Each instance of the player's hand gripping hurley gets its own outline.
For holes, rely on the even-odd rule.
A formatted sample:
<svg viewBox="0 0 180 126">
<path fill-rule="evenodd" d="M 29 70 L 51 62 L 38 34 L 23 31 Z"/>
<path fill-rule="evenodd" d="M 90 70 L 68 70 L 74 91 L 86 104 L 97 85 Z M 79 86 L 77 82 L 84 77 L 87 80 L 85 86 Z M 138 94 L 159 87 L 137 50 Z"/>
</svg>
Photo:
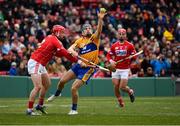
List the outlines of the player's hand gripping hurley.
<svg viewBox="0 0 180 126">
<path fill-rule="evenodd" d="M 122 62 L 128 59 L 130 59 L 136 56 L 141 54 L 142 52 L 143 54 L 143 50 L 140 51 L 133 55 L 131 55 L 123 59 L 119 60 L 115 62 L 115 65 L 118 63 Z M 109 64 L 107 68 L 113 72 L 117 71 L 116 70 L 115 66 L 112 66 L 110 63 L 110 66 Z"/>
<path fill-rule="evenodd" d="M 98 68 L 103 71 L 109 72 L 110 70 L 96 64 L 82 57 L 78 56 L 79 59 L 83 61 L 87 62 L 94 66 L 96 67 L 94 68 Z"/>
</svg>

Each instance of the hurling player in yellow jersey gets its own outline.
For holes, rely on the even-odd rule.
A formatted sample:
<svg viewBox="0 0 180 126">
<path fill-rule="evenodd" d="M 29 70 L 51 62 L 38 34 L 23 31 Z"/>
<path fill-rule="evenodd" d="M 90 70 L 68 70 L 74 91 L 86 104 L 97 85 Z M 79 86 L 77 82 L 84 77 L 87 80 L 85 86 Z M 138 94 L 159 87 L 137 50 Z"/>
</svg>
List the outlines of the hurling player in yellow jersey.
<svg viewBox="0 0 180 126">
<path fill-rule="evenodd" d="M 92 62 L 97 64 L 98 62 L 98 56 L 100 41 L 100 37 L 102 30 L 103 23 L 103 19 L 106 14 L 106 10 L 103 8 L 101 8 L 99 13 L 98 14 L 98 23 L 96 32 L 93 35 L 93 31 L 92 28 L 90 24 L 84 24 L 82 27 L 82 37 L 81 37 L 77 40 L 75 42 L 68 50 L 75 56 L 80 56 Z M 54 95 L 50 96 L 47 101 L 49 102 L 54 100 L 56 98 L 61 95 L 62 90 L 67 82 L 73 79 L 75 79 L 75 80 L 72 85 L 71 91 L 72 95 L 72 106 L 70 112 L 67 114 L 72 115 L 78 114 L 77 110 L 78 96 L 78 90 L 82 85 L 86 83 L 87 84 L 90 78 L 94 73 L 95 72 L 95 68 L 91 67 L 87 62 L 83 62 L 79 60 L 80 62 L 72 66 L 72 67 L 61 79 L 58 84 L 57 89 Z M 76 51 L 78 48 L 78 52 Z"/>
</svg>

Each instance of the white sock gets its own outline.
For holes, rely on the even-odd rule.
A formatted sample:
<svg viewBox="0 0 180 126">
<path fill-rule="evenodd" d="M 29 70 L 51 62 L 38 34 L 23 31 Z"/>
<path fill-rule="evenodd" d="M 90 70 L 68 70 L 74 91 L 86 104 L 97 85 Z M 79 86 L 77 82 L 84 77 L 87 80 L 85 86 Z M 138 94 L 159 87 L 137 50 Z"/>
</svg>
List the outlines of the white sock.
<svg viewBox="0 0 180 126">
<path fill-rule="evenodd" d="M 33 109 L 28 108 L 27 111 L 29 112 L 33 110 Z"/>
</svg>

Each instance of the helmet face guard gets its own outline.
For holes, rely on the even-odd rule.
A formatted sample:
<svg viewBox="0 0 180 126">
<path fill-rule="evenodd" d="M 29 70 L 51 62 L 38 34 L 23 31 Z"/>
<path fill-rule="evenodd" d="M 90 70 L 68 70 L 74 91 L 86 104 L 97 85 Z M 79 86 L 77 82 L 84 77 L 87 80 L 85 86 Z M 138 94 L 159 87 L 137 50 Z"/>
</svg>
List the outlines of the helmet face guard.
<svg viewBox="0 0 180 126">
<path fill-rule="evenodd" d="M 89 24 L 84 24 L 82 27 L 82 33 L 86 28 L 90 27 L 88 28 L 92 28 L 93 27 Z"/>
<path fill-rule="evenodd" d="M 91 36 L 92 35 L 92 26 L 89 24 L 84 24 L 82 27 L 82 35 L 87 36 Z M 91 30 L 88 34 L 86 30 L 89 29 L 87 28 L 91 29 Z"/>
</svg>

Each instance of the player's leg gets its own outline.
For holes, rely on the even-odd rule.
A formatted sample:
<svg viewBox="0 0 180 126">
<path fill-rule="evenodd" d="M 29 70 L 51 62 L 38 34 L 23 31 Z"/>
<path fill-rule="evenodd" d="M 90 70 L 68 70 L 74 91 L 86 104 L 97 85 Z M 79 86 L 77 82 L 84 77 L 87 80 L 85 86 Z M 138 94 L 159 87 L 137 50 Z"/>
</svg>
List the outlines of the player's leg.
<svg viewBox="0 0 180 126">
<path fill-rule="evenodd" d="M 71 111 L 67 114 L 72 115 L 78 114 L 77 110 L 78 96 L 78 90 L 84 83 L 82 80 L 76 79 L 73 84 L 71 89 L 72 97 L 72 106 Z"/>
<path fill-rule="evenodd" d="M 54 94 L 47 99 L 48 103 L 49 102 L 53 101 L 56 97 L 60 96 L 65 84 L 69 81 L 76 78 L 76 77 L 75 73 L 71 70 L 70 70 L 64 74 L 58 83 L 57 88 L 57 89 Z"/>
<path fill-rule="evenodd" d="M 135 98 L 133 89 L 132 89 L 127 86 L 128 82 L 128 80 L 126 79 L 122 79 L 120 85 L 120 89 L 121 89 L 126 92 L 127 92 L 130 98 L 130 101 L 133 102 L 135 101 Z"/>
<path fill-rule="evenodd" d="M 120 107 L 124 107 L 124 102 L 121 95 L 119 87 L 120 85 L 120 80 L 121 80 L 120 76 L 121 78 L 120 74 L 120 70 L 118 69 L 117 68 L 115 72 L 112 72 L 112 82 L 114 86 L 114 93 L 118 101 Z"/>
<path fill-rule="evenodd" d="M 72 97 L 72 106 L 71 111 L 67 114 L 72 115 L 78 114 L 77 110 L 78 96 L 78 90 L 84 83 L 88 84 L 89 81 L 93 74 L 94 74 L 95 70 L 95 69 L 89 67 L 85 68 L 81 68 L 80 65 L 77 65 L 77 70 L 74 69 L 75 74 L 76 72 L 77 78 L 74 82 L 71 89 Z"/>
<path fill-rule="evenodd" d="M 120 79 L 114 78 L 112 78 L 112 82 L 114 86 L 114 93 L 118 101 L 120 107 L 124 107 L 124 102 L 120 93 L 119 84 L 120 86 Z"/>
<path fill-rule="evenodd" d="M 134 102 L 135 100 L 134 92 L 132 88 L 131 90 L 128 86 L 127 87 L 128 81 L 129 70 L 125 70 L 121 72 L 121 76 L 120 89 L 121 89 L 129 94 L 129 95 L 131 102 Z"/>
<path fill-rule="evenodd" d="M 29 97 L 28 104 L 27 114 L 30 115 L 38 115 L 33 112 L 33 107 L 35 100 L 36 95 L 38 94 L 41 88 L 41 75 L 39 74 L 31 74 L 31 77 L 34 87 L 31 92 Z"/>
<path fill-rule="evenodd" d="M 45 106 L 43 106 L 44 102 L 44 100 L 46 93 L 49 88 L 51 84 L 50 78 L 49 77 L 47 73 L 45 73 L 41 75 L 42 79 L 42 83 L 41 88 L 39 95 L 39 101 L 36 107 L 36 110 L 40 110 L 43 114 L 47 114 L 47 112 L 45 110 Z"/>
<path fill-rule="evenodd" d="M 55 96 L 59 96 L 59 95 L 63 89 L 65 84 L 69 81 L 76 78 L 76 77 L 75 73 L 71 70 L 70 70 L 66 73 L 65 73 L 58 83 L 57 88 L 57 93 L 56 91 Z"/>
</svg>

